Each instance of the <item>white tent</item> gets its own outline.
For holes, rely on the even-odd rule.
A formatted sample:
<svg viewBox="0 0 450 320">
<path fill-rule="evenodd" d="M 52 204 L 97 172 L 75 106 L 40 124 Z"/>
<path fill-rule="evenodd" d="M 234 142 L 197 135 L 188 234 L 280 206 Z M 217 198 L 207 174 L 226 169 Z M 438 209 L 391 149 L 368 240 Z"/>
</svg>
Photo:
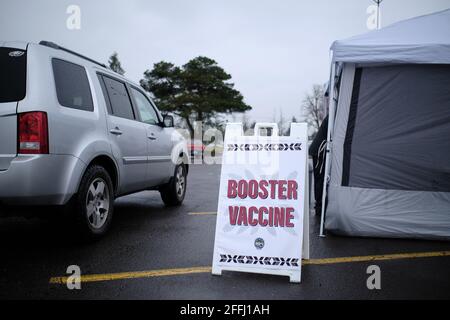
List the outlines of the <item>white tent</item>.
<svg viewBox="0 0 450 320">
<path fill-rule="evenodd" d="M 322 210 L 321 236 L 325 228 L 336 233 L 360 236 L 435 238 L 450 239 L 450 9 L 444 11 L 399 22 L 382 29 L 348 39 L 334 42 L 331 48 L 333 53 L 330 83 L 329 126 L 323 204 L 328 197 L 328 206 Z"/>
</svg>

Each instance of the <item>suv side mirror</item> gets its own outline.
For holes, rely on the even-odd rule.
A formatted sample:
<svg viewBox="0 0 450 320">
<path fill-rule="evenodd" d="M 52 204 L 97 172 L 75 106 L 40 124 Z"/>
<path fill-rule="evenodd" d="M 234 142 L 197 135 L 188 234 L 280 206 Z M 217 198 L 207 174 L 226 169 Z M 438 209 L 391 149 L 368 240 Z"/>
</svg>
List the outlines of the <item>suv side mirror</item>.
<svg viewBox="0 0 450 320">
<path fill-rule="evenodd" d="M 174 120 L 173 116 L 169 115 L 165 115 L 163 118 L 164 127 L 169 128 L 175 127 L 174 126 Z"/>
</svg>

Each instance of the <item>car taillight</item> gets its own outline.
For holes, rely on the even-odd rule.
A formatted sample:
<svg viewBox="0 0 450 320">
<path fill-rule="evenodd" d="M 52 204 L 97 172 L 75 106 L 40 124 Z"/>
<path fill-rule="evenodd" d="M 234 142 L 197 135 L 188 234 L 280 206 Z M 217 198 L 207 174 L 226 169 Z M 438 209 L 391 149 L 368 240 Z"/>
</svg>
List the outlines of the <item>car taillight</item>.
<svg viewBox="0 0 450 320">
<path fill-rule="evenodd" d="M 44 112 L 30 112 L 26 113 L 18 114 L 18 154 L 49 154 L 48 131 L 48 125 L 47 114 Z"/>
</svg>

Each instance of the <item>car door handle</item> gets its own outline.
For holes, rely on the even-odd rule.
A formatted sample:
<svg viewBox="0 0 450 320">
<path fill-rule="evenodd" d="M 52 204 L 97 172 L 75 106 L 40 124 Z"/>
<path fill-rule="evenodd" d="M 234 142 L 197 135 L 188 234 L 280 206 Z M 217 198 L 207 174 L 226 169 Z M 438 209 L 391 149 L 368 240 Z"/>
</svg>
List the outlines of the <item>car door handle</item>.
<svg viewBox="0 0 450 320">
<path fill-rule="evenodd" d="M 123 132 L 117 127 L 115 128 L 110 130 L 110 133 L 115 135 L 119 135 L 119 136 L 123 134 Z"/>
<path fill-rule="evenodd" d="M 156 137 L 152 134 L 147 136 L 150 140 L 156 140 Z"/>
</svg>

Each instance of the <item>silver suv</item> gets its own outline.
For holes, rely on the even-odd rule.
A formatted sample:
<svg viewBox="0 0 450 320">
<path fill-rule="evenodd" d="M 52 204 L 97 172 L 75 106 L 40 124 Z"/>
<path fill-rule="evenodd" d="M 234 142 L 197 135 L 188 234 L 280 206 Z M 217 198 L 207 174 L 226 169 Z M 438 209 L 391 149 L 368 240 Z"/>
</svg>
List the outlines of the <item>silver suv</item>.
<svg viewBox="0 0 450 320">
<path fill-rule="evenodd" d="M 50 42 L 43 41 L 38 44 L 0 41 L 0 203 L 12 205 L 65 205 L 79 230 L 88 237 L 97 237 L 103 235 L 111 224 L 114 198 L 144 190 L 158 190 L 165 204 L 171 206 L 181 204 L 185 196 L 188 167 L 188 155 L 185 141 L 173 128 L 173 117 L 161 115 L 153 102 L 138 85 L 113 72 L 100 63 Z"/>
</svg>

